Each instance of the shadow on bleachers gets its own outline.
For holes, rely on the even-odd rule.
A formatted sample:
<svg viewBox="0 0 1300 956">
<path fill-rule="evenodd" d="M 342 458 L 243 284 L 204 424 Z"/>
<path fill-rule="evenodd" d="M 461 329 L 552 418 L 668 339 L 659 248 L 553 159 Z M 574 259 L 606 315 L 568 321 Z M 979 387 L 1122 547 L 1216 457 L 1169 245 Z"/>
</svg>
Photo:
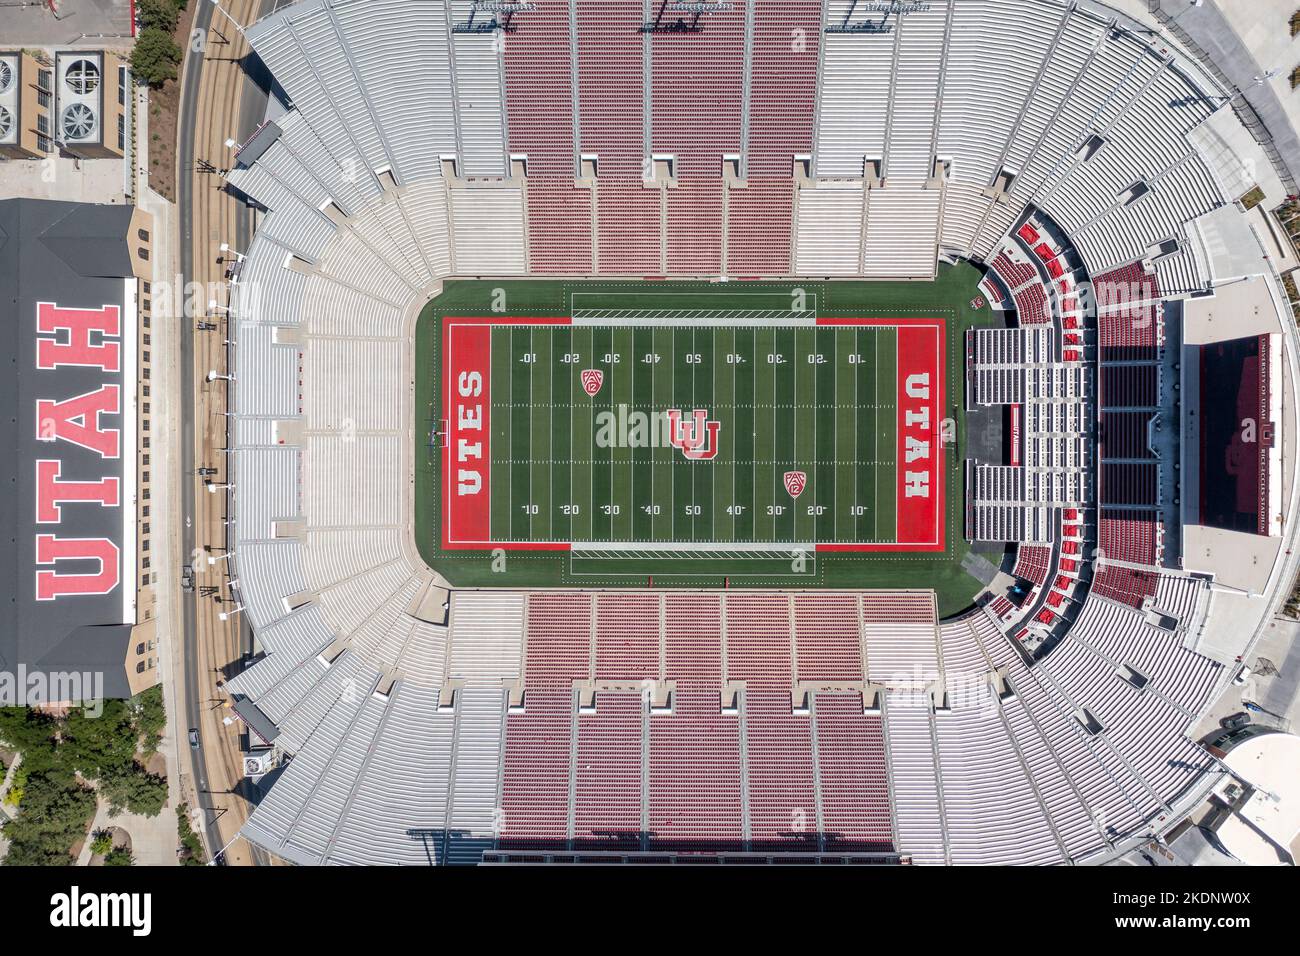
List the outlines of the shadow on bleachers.
<svg viewBox="0 0 1300 956">
<path fill-rule="evenodd" d="M 410 829 L 406 835 L 423 845 L 428 865 L 526 864 L 664 864 L 687 863 L 774 864 L 778 863 L 803 864 L 900 865 L 908 860 L 887 844 L 847 840 L 836 833 L 784 833 L 774 840 L 660 840 L 654 834 L 637 831 L 600 831 L 591 837 L 567 841 L 528 840 L 522 839 L 496 840 L 462 830 Z"/>
</svg>

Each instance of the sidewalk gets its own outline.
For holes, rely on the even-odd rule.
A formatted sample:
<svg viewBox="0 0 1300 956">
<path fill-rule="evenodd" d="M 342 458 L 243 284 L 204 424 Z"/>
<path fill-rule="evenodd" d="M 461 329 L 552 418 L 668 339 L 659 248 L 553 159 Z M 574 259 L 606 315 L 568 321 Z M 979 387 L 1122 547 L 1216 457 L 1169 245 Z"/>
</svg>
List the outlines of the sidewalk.
<svg viewBox="0 0 1300 956">
<path fill-rule="evenodd" d="M 163 808 L 157 817 L 151 818 L 124 812 L 115 817 L 109 815 L 107 803 L 100 797 L 90 833 L 109 827 L 117 827 L 126 831 L 131 837 L 131 849 L 136 866 L 178 866 L 177 848 L 179 844 L 175 806 L 171 804 Z M 82 866 L 88 865 L 92 856 L 91 839 L 86 839 L 75 865 Z"/>
</svg>

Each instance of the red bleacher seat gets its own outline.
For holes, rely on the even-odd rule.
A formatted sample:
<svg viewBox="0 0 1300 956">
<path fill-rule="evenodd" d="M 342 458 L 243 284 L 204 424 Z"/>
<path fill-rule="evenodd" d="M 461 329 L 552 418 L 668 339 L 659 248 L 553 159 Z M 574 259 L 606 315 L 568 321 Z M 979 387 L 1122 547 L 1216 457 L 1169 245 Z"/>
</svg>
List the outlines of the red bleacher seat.
<svg viewBox="0 0 1300 956">
<path fill-rule="evenodd" d="M 1155 511 L 1103 511 L 1099 524 L 1099 549 L 1109 558 L 1127 563 L 1153 565 L 1157 558 L 1158 526 Z"/>
<path fill-rule="evenodd" d="M 1146 597 L 1155 597 L 1159 574 L 1126 568 L 1107 567 L 1099 572 L 1092 585 L 1093 592 L 1136 608 L 1141 607 Z"/>
<path fill-rule="evenodd" d="M 1015 295 L 1015 305 L 1020 324 L 1025 325 L 1044 324 L 1050 321 L 1046 295 L 1041 285 L 1033 285 L 1025 288 Z"/>
<path fill-rule="evenodd" d="M 1018 577 L 1032 582 L 1039 585 L 1043 584 L 1046 578 L 1048 562 L 1051 554 L 1050 550 L 1047 546 L 1021 545 L 1017 553 L 1017 561 L 1013 573 Z"/>
</svg>

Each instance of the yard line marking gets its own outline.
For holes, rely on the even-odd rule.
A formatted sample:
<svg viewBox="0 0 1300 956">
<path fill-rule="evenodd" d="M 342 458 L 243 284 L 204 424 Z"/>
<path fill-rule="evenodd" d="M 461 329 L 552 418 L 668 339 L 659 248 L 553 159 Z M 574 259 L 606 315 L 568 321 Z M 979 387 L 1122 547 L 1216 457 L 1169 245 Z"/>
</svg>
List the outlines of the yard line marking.
<svg viewBox="0 0 1300 956">
<path fill-rule="evenodd" d="M 555 330 L 553 326 L 550 331 L 550 360 L 548 398 L 554 400 L 554 357 L 555 353 L 554 342 Z M 555 526 L 554 517 L 554 481 L 549 479 L 547 488 L 548 502 L 548 526 L 551 531 L 550 537 L 554 537 Z M 549 446 L 554 451 L 554 434 L 553 428 Z M 547 469 L 548 476 L 552 467 L 548 464 Z"/>
<path fill-rule="evenodd" d="M 629 464 L 628 510 L 628 540 L 632 539 L 635 535 L 634 523 L 635 519 L 635 480 L 636 472 L 635 451 L 628 449 Z M 630 403 L 634 407 L 636 402 L 635 379 L 634 366 L 629 373 L 629 386 Z M 629 349 L 635 352 L 635 334 L 633 330 L 629 335 Z M 612 355 L 619 358 L 621 365 L 623 356 L 621 352 L 613 352 Z M 611 361 L 610 377 L 613 378 L 614 365 Z"/>
<path fill-rule="evenodd" d="M 757 342 L 758 332 L 756 328 L 751 337 L 751 357 L 754 373 L 751 391 L 755 411 L 751 417 L 751 427 L 753 447 L 753 451 L 757 451 L 757 381 L 758 377 L 757 356 Z M 757 512 L 759 507 L 758 497 L 759 493 L 757 467 L 757 463 L 751 462 L 750 466 L 751 476 L 751 494 L 750 505 L 753 510 L 752 519 L 752 527 L 757 529 L 759 516 Z M 750 456 L 756 458 L 756 453 Z"/>
<path fill-rule="evenodd" d="M 595 534 L 595 515 L 594 510 L 595 480 L 594 465 L 590 468 L 588 521 L 589 527 L 587 538 L 593 538 Z M 589 338 L 588 345 L 594 364 L 595 358 L 595 351 L 594 330 L 588 329 Z M 594 427 L 593 433 L 589 440 L 594 447 Z M 593 416 L 592 423 L 594 426 L 594 417 L 595 411 L 593 406 Z M 595 453 L 593 448 L 592 456 L 594 461 Z"/>
<path fill-rule="evenodd" d="M 735 433 L 736 417 L 734 410 L 736 394 L 736 378 L 738 371 L 738 364 L 732 361 L 731 366 L 732 371 L 731 388 L 731 403 L 733 407 L 732 422 L 732 431 L 733 451 L 731 457 L 731 481 L 732 501 L 733 507 L 736 503 L 736 463 L 735 442 L 737 437 Z M 734 541 L 736 537 L 736 520 L 735 508 L 732 507 L 730 537 Z M 737 355 L 737 339 L 736 332 L 733 328 L 730 355 Z"/>
<path fill-rule="evenodd" d="M 676 462 L 670 451 L 669 475 L 671 479 L 670 490 L 670 533 L 673 540 L 677 540 L 676 523 L 676 500 L 675 496 L 676 482 Z M 675 356 L 677 351 L 676 334 L 676 327 L 673 327 L 670 338 L 670 385 L 669 394 L 671 400 L 676 400 Z"/>
<path fill-rule="evenodd" d="M 852 460 L 856 461 L 858 450 L 858 430 L 859 424 L 857 403 L 858 387 L 857 362 L 850 361 L 850 366 L 854 398 L 854 407 L 852 432 L 853 440 Z M 856 464 L 850 472 L 852 502 L 850 514 L 850 540 L 856 540 L 858 494 L 857 469 Z M 850 355 L 856 355 L 859 351 L 859 347 L 857 330 L 851 330 L 851 348 Z"/>
<path fill-rule="evenodd" d="M 532 473 L 531 462 L 533 455 L 533 434 L 530 426 L 528 433 L 529 450 L 528 455 L 530 463 L 529 471 L 528 500 L 532 502 Z M 529 417 L 531 426 L 531 404 L 534 398 L 534 385 L 533 368 L 535 364 L 535 360 L 528 363 L 528 393 L 530 405 L 530 412 Z M 535 329 L 531 326 L 528 333 L 529 339 L 529 353 L 535 353 Z M 528 515 L 528 529 L 529 539 L 533 538 L 533 514 Z"/>
<path fill-rule="evenodd" d="M 838 541 L 838 482 L 839 470 L 837 465 L 832 465 L 832 530 L 831 537 L 832 541 Z M 838 360 L 840 356 L 841 348 L 839 329 L 835 328 L 832 332 L 833 347 L 832 352 L 832 396 L 838 396 Z M 837 460 L 839 455 L 838 428 L 838 422 L 833 431 L 832 460 Z"/>
<path fill-rule="evenodd" d="M 514 514 L 513 473 L 513 463 L 507 468 L 509 501 L 507 527 L 507 533 L 512 541 L 515 536 L 513 529 Z M 512 402 L 506 417 L 509 447 L 511 450 L 510 454 L 513 458 L 513 441 L 514 411 Z M 507 353 L 507 361 L 512 363 L 514 352 L 514 337 L 516 329 L 512 326 L 509 330 Z M 512 384 L 507 383 L 507 388 L 513 388 Z"/>
<path fill-rule="evenodd" d="M 649 464 L 650 478 L 650 489 L 649 504 L 650 512 L 648 516 L 650 520 L 650 534 L 654 536 L 655 516 L 653 512 L 653 506 L 656 500 L 655 495 L 655 450 L 652 446 L 650 453 Z M 650 392 L 652 413 L 655 405 L 655 372 L 654 365 L 652 362 L 650 366 L 651 376 L 651 385 Z M 654 348 L 654 334 L 651 330 L 650 341 L 650 346 L 652 353 Z M 635 362 L 635 355 L 632 360 Z"/>
<path fill-rule="evenodd" d="M 574 412 L 576 403 L 570 401 L 569 408 L 570 461 L 567 497 L 572 498 L 575 485 L 574 480 L 574 462 L 576 446 L 576 441 L 574 437 Z M 579 369 L 575 368 L 570 370 L 569 397 L 573 395 L 577 383 L 574 377 L 580 375 Z M 577 331 L 569 332 L 569 340 L 575 352 L 581 356 L 581 351 L 578 344 Z M 568 514 L 569 540 L 575 539 L 573 516 Z"/>
</svg>

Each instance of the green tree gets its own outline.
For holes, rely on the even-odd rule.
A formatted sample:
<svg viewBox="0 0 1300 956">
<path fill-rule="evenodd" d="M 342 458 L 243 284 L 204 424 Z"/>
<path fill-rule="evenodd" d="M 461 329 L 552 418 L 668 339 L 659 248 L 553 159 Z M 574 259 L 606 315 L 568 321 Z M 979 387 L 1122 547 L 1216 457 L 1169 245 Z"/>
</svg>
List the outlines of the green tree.
<svg viewBox="0 0 1300 956">
<path fill-rule="evenodd" d="M 86 827 L 95 812 L 96 800 L 93 791 L 80 785 L 70 773 L 53 770 L 29 775 L 19 817 L 5 823 L 4 832 L 11 845 L 3 864 L 11 866 L 58 866 L 73 865 L 70 848 L 84 836 Z"/>
<path fill-rule="evenodd" d="M 141 741 L 141 747 L 145 754 L 150 755 L 156 752 L 161 742 L 162 733 L 166 725 L 166 715 L 163 694 L 161 685 L 155 685 L 132 699 L 135 725 Z"/>
<path fill-rule="evenodd" d="M 138 0 L 137 7 L 137 13 L 142 29 L 158 29 L 171 33 L 176 29 L 180 6 L 173 0 Z"/>
<path fill-rule="evenodd" d="M 58 725 L 57 720 L 47 713 L 33 710 L 23 707 L 0 707 L 0 738 L 17 750 L 26 753 L 32 750 L 50 747 Z"/>
<path fill-rule="evenodd" d="M 180 858 L 182 865 L 191 866 L 200 866 L 205 864 L 205 856 L 201 840 L 191 827 L 189 819 L 189 812 L 187 804 L 183 803 L 177 808 L 178 836 L 181 845 Z"/>
<path fill-rule="evenodd" d="M 182 58 L 182 50 L 167 31 L 154 27 L 150 27 L 141 31 L 131 55 L 131 70 L 136 79 L 156 88 L 177 76 L 177 67 Z"/>
<path fill-rule="evenodd" d="M 128 702 L 120 700 L 104 701 L 102 714 L 98 717 L 89 716 L 83 708 L 75 708 L 70 711 L 60 730 L 59 752 L 66 764 L 88 778 L 98 779 L 133 762 L 139 736 L 135 723 L 135 715 Z"/>
<path fill-rule="evenodd" d="M 113 768 L 105 773 L 99 780 L 99 790 L 115 813 L 124 809 L 136 814 L 153 817 L 160 813 L 167 800 L 167 782 L 164 777 L 150 773 L 132 762 L 124 766 Z"/>
<path fill-rule="evenodd" d="M 124 847 L 119 847 L 111 850 L 105 857 L 103 862 L 105 866 L 130 866 L 134 865 L 134 860 L 130 850 Z"/>
</svg>

